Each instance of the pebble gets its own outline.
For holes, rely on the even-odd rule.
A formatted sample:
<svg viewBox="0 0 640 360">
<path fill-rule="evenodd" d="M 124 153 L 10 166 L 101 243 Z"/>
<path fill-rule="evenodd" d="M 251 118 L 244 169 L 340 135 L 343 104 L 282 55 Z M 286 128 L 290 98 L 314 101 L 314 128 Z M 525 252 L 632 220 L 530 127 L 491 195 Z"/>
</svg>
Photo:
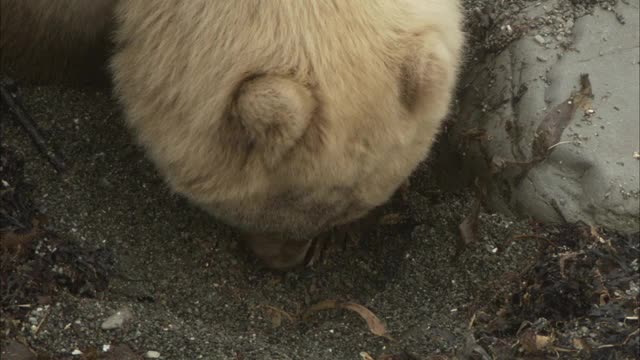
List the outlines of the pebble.
<svg viewBox="0 0 640 360">
<path fill-rule="evenodd" d="M 125 322 L 131 319 L 133 315 L 128 309 L 125 308 L 118 311 L 103 321 L 101 325 L 101 329 L 108 330 L 120 328 Z"/>
<path fill-rule="evenodd" d="M 151 359 L 156 359 L 160 358 L 160 353 L 156 351 L 148 351 L 145 353 L 145 357 Z"/>
<path fill-rule="evenodd" d="M 534 40 L 535 38 L 535 41 L 542 45 L 544 45 L 546 42 L 545 38 L 542 36 L 538 34 L 539 35 L 535 35 Z"/>
<path fill-rule="evenodd" d="M 574 26 L 574 21 L 572 19 L 568 19 L 570 20 L 567 20 L 565 28 L 568 29 L 572 29 Z"/>
</svg>

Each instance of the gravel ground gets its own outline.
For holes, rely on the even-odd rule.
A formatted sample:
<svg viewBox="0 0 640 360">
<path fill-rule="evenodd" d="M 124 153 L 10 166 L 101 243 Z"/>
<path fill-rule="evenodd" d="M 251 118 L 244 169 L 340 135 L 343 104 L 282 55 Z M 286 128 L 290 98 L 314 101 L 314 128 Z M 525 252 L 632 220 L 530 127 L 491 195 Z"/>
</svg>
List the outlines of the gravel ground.
<svg viewBox="0 0 640 360">
<path fill-rule="evenodd" d="M 61 290 L 46 309 L 47 319 L 36 336 L 25 329 L 32 346 L 60 355 L 93 346 L 126 343 L 138 352 L 157 351 L 167 359 L 220 358 L 277 358 L 340 359 L 357 358 L 362 350 L 374 354 L 408 351 L 418 354 L 452 351 L 464 341 L 469 308 L 476 302 L 474 294 L 505 272 L 514 271 L 531 256 L 527 242 L 515 243 L 498 254 L 496 248 L 513 234 L 524 233 L 523 225 L 494 215 L 483 215 L 480 227 L 483 241 L 454 262 L 457 229 L 473 198 L 466 194 L 442 193 L 425 178 L 416 175 L 406 203 L 398 199 L 379 211 L 384 215 L 391 214 L 391 224 L 378 226 L 358 243 L 326 256 L 326 262 L 304 270 L 283 275 L 266 271 L 240 245 L 233 230 L 216 222 L 207 215 L 169 192 L 148 161 L 133 144 L 107 94 L 52 87 L 25 89 L 23 95 L 34 117 L 72 165 L 68 174 L 61 176 L 39 155 L 21 130 L 3 120 L 3 139 L 25 158 L 25 181 L 33 186 L 34 205 L 47 215 L 50 229 L 63 238 L 72 239 L 85 248 L 107 248 L 115 260 L 108 290 L 95 297 L 76 296 Z M 274 320 L 273 307 L 294 315 L 314 303 L 330 299 L 356 302 L 370 308 L 385 323 L 396 342 L 369 334 L 365 323 L 354 313 L 336 310 L 316 314 L 304 321 Z M 134 316 L 121 328 L 107 331 L 100 329 L 101 322 L 121 308 L 128 308 Z"/>
</svg>

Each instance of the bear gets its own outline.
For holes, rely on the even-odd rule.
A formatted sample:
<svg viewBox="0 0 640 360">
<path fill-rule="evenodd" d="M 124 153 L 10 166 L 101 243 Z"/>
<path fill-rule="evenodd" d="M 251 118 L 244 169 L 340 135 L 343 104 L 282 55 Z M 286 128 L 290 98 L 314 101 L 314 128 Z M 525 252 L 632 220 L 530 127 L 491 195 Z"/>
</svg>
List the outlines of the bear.
<svg viewBox="0 0 640 360">
<path fill-rule="evenodd" d="M 114 52 L 109 64 L 116 97 L 123 108 L 125 122 L 173 191 L 245 234 L 249 247 L 269 268 L 285 270 L 301 265 L 314 237 L 326 230 L 353 222 L 386 202 L 427 156 L 449 110 L 458 77 L 465 38 L 462 28 L 462 15 L 459 0 L 321 0 L 317 1 L 251 0 L 130 0 L 117 2 L 114 12 Z"/>
</svg>

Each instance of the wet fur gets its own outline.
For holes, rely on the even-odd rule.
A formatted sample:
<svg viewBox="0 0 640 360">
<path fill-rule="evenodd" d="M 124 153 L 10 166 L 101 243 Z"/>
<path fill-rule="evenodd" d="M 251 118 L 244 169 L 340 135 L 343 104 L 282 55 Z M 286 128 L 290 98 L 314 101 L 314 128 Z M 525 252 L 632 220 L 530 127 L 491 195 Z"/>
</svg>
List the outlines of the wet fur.
<svg viewBox="0 0 640 360">
<path fill-rule="evenodd" d="M 71 84 L 106 84 L 109 77 L 107 69 L 108 58 L 111 45 L 109 34 L 112 29 L 113 11 L 116 0 L 0 0 L 0 63 L 3 72 L 7 72 L 21 80 L 36 84 L 55 81 Z"/>
<path fill-rule="evenodd" d="M 220 219 L 252 235 L 249 242 L 255 252 L 273 267 L 287 267 L 299 263 L 311 237 L 330 227 L 355 220 L 386 201 L 427 155 L 449 106 L 458 71 L 463 41 L 458 1 L 450 0 L 350 0 L 296 1 L 130 0 L 120 2 L 116 9 L 116 52 L 111 63 L 115 92 L 125 111 L 127 122 L 173 189 Z"/>
</svg>

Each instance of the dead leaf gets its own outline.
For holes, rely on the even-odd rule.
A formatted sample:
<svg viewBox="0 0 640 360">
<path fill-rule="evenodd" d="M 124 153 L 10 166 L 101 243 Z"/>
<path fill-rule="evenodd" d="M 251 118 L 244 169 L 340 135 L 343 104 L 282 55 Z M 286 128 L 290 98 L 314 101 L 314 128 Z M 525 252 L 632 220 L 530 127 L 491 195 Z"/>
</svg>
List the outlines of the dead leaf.
<svg viewBox="0 0 640 360">
<path fill-rule="evenodd" d="M 542 352 L 546 350 L 552 345 L 555 340 L 553 336 L 540 335 L 536 334 L 533 329 L 529 328 L 521 333 L 519 337 L 519 342 L 523 349 L 527 353 L 535 353 Z"/>
<path fill-rule="evenodd" d="M 580 338 L 574 338 L 573 340 L 572 338 L 572 343 L 575 349 L 586 352 L 587 354 L 592 352 L 592 348 L 588 342 Z"/>
<path fill-rule="evenodd" d="M 365 320 L 370 331 L 375 335 L 392 339 L 388 336 L 386 328 L 380 319 L 375 314 L 365 307 L 359 304 L 351 302 L 339 302 L 335 300 L 324 300 L 309 307 L 305 312 L 303 316 L 304 320 L 314 312 L 317 312 L 322 310 L 337 309 L 346 309 L 355 312 Z"/>
<path fill-rule="evenodd" d="M 601 243 L 605 243 L 605 241 L 601 235 L 596 227 L 592 225 L 590 225 L 590 233 L 592 237 L 593 238 Z"/>
<path fill-rule="evenodd" d="M 591 100 L 593 97 L 592 88 L 588 74 L 582 74 L 580 80 L 581 89 L 579 91 L 572 93 L 568 99 L 552 108 L 541 122 L 536 131 L 534 140 L 532 144 L 532 153 L 535 158 L 542 159 L 546 158 L 555 144 L 559 143 L 565 129 L 571 121 L 577 109 L 581 108 L 585 110 L 591 108 Z"/>
<path fill-rule="evenodd" d="M 384 325 L 381 321 L 375 314 L 365 307 L 356 303 L 347 302 L 347 303 L 340 304 L 342 308 L 348 309 L 357 313 L 365 320 L 369 329 L 374 335 L 381 336 L 385 336 L 387 333 L 386 329 Z"/>
<path fill-rule="evenodd" d="M 374 359 L 369 353 L 365 352 L 360 352 L 359 357 L 360 355 L 361 360 L 374 360 Z"/>
<path fill-rule="evenodd" d="M 543 350 L 547 348 L 553 341 L 553 337 L 549 336 L 540 335 L 536 335 L 535 340 L 536 348 L 539 350 Z"/>
</svg>

